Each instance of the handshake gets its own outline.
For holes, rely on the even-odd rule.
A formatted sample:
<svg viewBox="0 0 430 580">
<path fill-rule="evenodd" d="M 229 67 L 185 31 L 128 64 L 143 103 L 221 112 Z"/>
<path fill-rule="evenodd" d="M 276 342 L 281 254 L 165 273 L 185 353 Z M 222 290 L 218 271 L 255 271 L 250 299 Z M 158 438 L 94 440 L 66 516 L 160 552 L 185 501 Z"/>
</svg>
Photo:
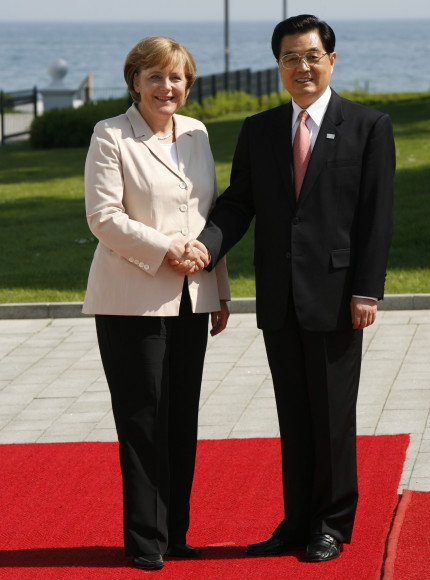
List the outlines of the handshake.
<svg viewBox="0 0 430 580">
<path fill-rule="evenodd" d="M 185 241 L 177 240 L 173 240 L 170 245 L 168 250 L 166 253 L 166 258 L 169 264 L 174 270 L 183 275 L 191 275 L 207 267 L 210 262 L 210 257 L 206 247 L 200 242 L 196 240 L 189 240 Z"/>
</svg>

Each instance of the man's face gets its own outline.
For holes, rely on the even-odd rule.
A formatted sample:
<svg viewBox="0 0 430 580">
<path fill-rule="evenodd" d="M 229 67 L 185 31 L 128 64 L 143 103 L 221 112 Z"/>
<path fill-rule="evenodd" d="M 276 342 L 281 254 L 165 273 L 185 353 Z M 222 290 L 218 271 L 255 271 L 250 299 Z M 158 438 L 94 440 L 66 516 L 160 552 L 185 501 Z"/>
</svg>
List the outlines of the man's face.
<svg viewBox="0 0 430 580">
<path fill-rule="evenodd" d="M 327 54 L 323 46 L 318 30 L 314 30 L 301 34 L 287 35 L 282 38 L 280 55 L 278 63 L 282 84 L 290 94 L 296 103 L 303 109 L 307 108 L 321 96 L 329 85 L 330 79 L 333 71 L 336 53 Z M 315 53 L 326 54 L 315 64 L 311 65 L 303 59 L 293 68 L 286 69 L 282 65 L 281 60 L 285 55 L 296 54 L 302 56 Z"/>
</svg>

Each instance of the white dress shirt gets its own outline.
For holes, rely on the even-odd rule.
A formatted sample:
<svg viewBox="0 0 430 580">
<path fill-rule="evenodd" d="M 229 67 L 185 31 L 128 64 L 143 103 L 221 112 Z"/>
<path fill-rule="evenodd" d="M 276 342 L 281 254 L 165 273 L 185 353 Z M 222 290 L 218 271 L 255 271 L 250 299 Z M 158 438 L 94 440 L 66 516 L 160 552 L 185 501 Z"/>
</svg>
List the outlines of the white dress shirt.
<svg viewBox="0 0 430 580">
<path fill-rule="evenodd" d="M 331 97 L 331 90 L 329 85 L 322 96 L 309 106 L 306 110 L 310 117 L 307 119 L 306 124 L 310 133 L 311 147 L 311 151 L 313 150 L 327 107 Z M 296 131 L 300 121 L 299 121 L 298 116 L 302 109 L 293 99 L 292 102 L 293 109 L 292 122 L 292 142 L 293 144 Z"/>
<path fill-rule="evenodd" d="M 163 148 L 168 154 L 177 168 L 179 169 L 179 162 L 178 158 L 177 147 L 175 142 L 171 143 L 162 143 L 163 142 L 159 143 L 161 144 Z"/>
</svg>

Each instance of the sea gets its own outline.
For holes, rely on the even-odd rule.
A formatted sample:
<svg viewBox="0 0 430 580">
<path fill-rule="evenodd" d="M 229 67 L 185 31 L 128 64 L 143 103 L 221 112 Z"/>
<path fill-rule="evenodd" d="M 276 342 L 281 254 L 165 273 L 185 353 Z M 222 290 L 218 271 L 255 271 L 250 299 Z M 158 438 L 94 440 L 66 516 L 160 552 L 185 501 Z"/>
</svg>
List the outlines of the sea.
<svg viewBox="0 0 430 580">
<path fill-rule="evenodd" d="M 67 73 L 63 81 L 68 88 L 76 88 L 90 72 L 93 76 L 95 89 L 114 89 L 125 88 L 122 72 L 125 59 L 130 49 L 144 36 L 159 35 L 169 36 L 183 43 L 195 57 L 199 77 L 225 71 L 225 42 L 223 22 L 136 22 L 0 22 L 0 90 L 7 92 L 29 89 L 35 86 L 40 90 L 51 84 L 48 67 L 60 59 L 67 62 Z M 366 90 L 370 92 L 430 92 L 430 60 L 427 56 L 426 48 L 430 25 L 430 20 L 338 20 L 329 22 L 335 31 L 337 57 L 332 82 L 334 90 Z M 271 34 L 277 21 L 232 21 L 229 28 L 229 67 L 230 71 L 248 68 L 254 71 L 276 67 L 270 44 Z"/>
</svg>

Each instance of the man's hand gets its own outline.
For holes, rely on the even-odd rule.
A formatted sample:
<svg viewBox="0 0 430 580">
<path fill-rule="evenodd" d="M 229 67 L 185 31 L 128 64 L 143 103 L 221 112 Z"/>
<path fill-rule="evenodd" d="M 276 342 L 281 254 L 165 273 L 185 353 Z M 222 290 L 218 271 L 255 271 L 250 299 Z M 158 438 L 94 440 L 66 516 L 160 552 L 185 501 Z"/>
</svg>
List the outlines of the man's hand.
<svg viewBox="0 0 430 580">
<path fill-rule="evenodd" d="M 221 310 L 216 312 L 211 312 L 211 321 L 212 327 L 210 331 L 211 336 L 215 336 L 221 332 L 226 328 L 227 323 L 230 313 L 227 304 L 226 300 L 220 300 Z"/>
<path fill-rule="evenodd" d="M 373 324 L 375 320 L 377 311 L 377 301 L 369 299 L 356 297 L 352 297 L 350 305 L 353 329 L 363 329 Z"/>
<path fill-rule="evenodd" d="M 184 275 L 191 275 L 205 268 L 209 263 L 209 256 L 206 248 L 202 243 L 195 240 L 184 242 L 173 240 L 166 255 L 166 256 L 170 265 L 175 271 Z"/>
</svg>

